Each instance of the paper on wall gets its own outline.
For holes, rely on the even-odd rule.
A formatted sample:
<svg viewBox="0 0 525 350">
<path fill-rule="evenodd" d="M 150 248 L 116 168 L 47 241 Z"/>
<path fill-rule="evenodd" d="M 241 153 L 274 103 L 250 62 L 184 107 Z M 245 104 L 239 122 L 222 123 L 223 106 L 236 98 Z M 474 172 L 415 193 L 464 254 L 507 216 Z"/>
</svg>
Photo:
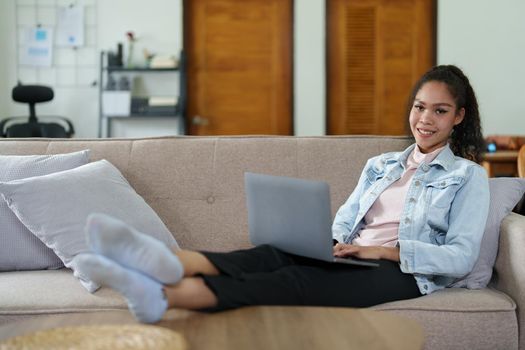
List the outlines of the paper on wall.
<svg viewBox="0 0 525 350">
<path fill-rule="evenodd" d="M 39 67 L 50 67 L 52 63 L 53 41 L 53 31 L 51 27 L 30 27 L 25 29 L 24 41 L 20 51 L 19 60 L 20 65 L 34 66 Z"/>
<path fill-rule="evenodd" d="M 84 45 L 84 10 L 83 6 L 76 5 L 74 6 L 62 6 L 57 9 L 56 45 L 62 47 L 76 47 Z"/>
</svg>

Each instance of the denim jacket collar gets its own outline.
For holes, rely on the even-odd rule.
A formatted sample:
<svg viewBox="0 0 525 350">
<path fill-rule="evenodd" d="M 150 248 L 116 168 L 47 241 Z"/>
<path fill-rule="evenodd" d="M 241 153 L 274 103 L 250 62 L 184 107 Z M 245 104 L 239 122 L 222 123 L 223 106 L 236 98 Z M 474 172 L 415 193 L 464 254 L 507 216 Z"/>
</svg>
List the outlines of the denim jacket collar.
<svg viewBox="0 0 525 350">
<path fill-rule="evenodd" d="M 439 165 L 447 171 L 451 168 L 450 167 L 454 162 L 455 156 L 450 148 L 449 143 L 445 147 L 438 155 L 429 165 Z M 408 158 L 415 148 L 416 144 L 414 143 L 402 152 L 400 153 L 391 153 L 385 155 L 385 163 L 397 162 L 405 169 Z"/>
<path fill-rule="evenodd" d="M 447 142 L 447 144 L 445 147 L 438 155 L 430 164 L 431 165 L 432 165 L 436 164 L 441 166 L 445 171 L 449 171 L 455 160 L 455 156 L 451 149 L 450 150 L 450 146 Z"/>
</svg>

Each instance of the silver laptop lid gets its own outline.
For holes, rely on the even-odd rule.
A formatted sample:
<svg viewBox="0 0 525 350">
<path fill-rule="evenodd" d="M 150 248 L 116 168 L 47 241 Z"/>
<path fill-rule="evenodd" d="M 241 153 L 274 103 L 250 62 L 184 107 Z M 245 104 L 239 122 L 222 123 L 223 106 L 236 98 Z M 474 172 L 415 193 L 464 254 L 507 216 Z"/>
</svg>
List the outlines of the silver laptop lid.
<svg viewBox="0 0 525 350">
<path fill-rule="evenodd" d="M 286 252 L 327 261 L 333 261 L 332 246 L 330 197 L 328 184 L 324 182 L 299 179 L 295 178 L 249 173 L 245 173 L 245 185 L 247 202 L 249 230 L 251 242 L 255 245 L 268 244 Z"/>
</svg>

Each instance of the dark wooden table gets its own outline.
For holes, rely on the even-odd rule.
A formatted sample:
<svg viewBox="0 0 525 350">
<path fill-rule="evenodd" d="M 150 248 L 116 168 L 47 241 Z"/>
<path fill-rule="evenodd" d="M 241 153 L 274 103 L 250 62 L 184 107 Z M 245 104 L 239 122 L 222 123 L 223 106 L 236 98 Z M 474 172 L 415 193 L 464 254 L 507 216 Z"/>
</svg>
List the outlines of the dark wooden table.
<svg viewBox="0 0 525 350">
<path fill-rule="evenodd" d="M 492 153 L 483 153 L 481 165 L 487 170 L 489 177 L 505 176 L 518 177 L 518 172 L 517 163 L 518 151 L 499 151 Z"/>
</svg>

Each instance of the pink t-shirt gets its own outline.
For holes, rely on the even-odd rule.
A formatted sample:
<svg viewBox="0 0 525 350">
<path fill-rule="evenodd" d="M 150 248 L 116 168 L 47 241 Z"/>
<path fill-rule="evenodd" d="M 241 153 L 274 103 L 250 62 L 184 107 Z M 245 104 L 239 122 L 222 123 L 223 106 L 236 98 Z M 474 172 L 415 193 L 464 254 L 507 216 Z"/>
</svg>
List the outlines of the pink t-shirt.
<svg viewBox="0 0 525 350">
<path fill-rule="evenodd" d="M 391 184 L 388 188 L 381 193 L 364 217 L 365 225 L 351 244 L 362 246 L 384 246 L 393 247 L 397 245 L 398 237 L 399 221 L 403 210 L 407 192 L 414 174 L 419 164 L 423 162 L 429 163 L 445 148 L 442 147 L 428 154 L 421 153 L 417 144 L 413 151 L 407 159 L 407 165 L 405 171 L 400 179 Z"/>
</svg>

